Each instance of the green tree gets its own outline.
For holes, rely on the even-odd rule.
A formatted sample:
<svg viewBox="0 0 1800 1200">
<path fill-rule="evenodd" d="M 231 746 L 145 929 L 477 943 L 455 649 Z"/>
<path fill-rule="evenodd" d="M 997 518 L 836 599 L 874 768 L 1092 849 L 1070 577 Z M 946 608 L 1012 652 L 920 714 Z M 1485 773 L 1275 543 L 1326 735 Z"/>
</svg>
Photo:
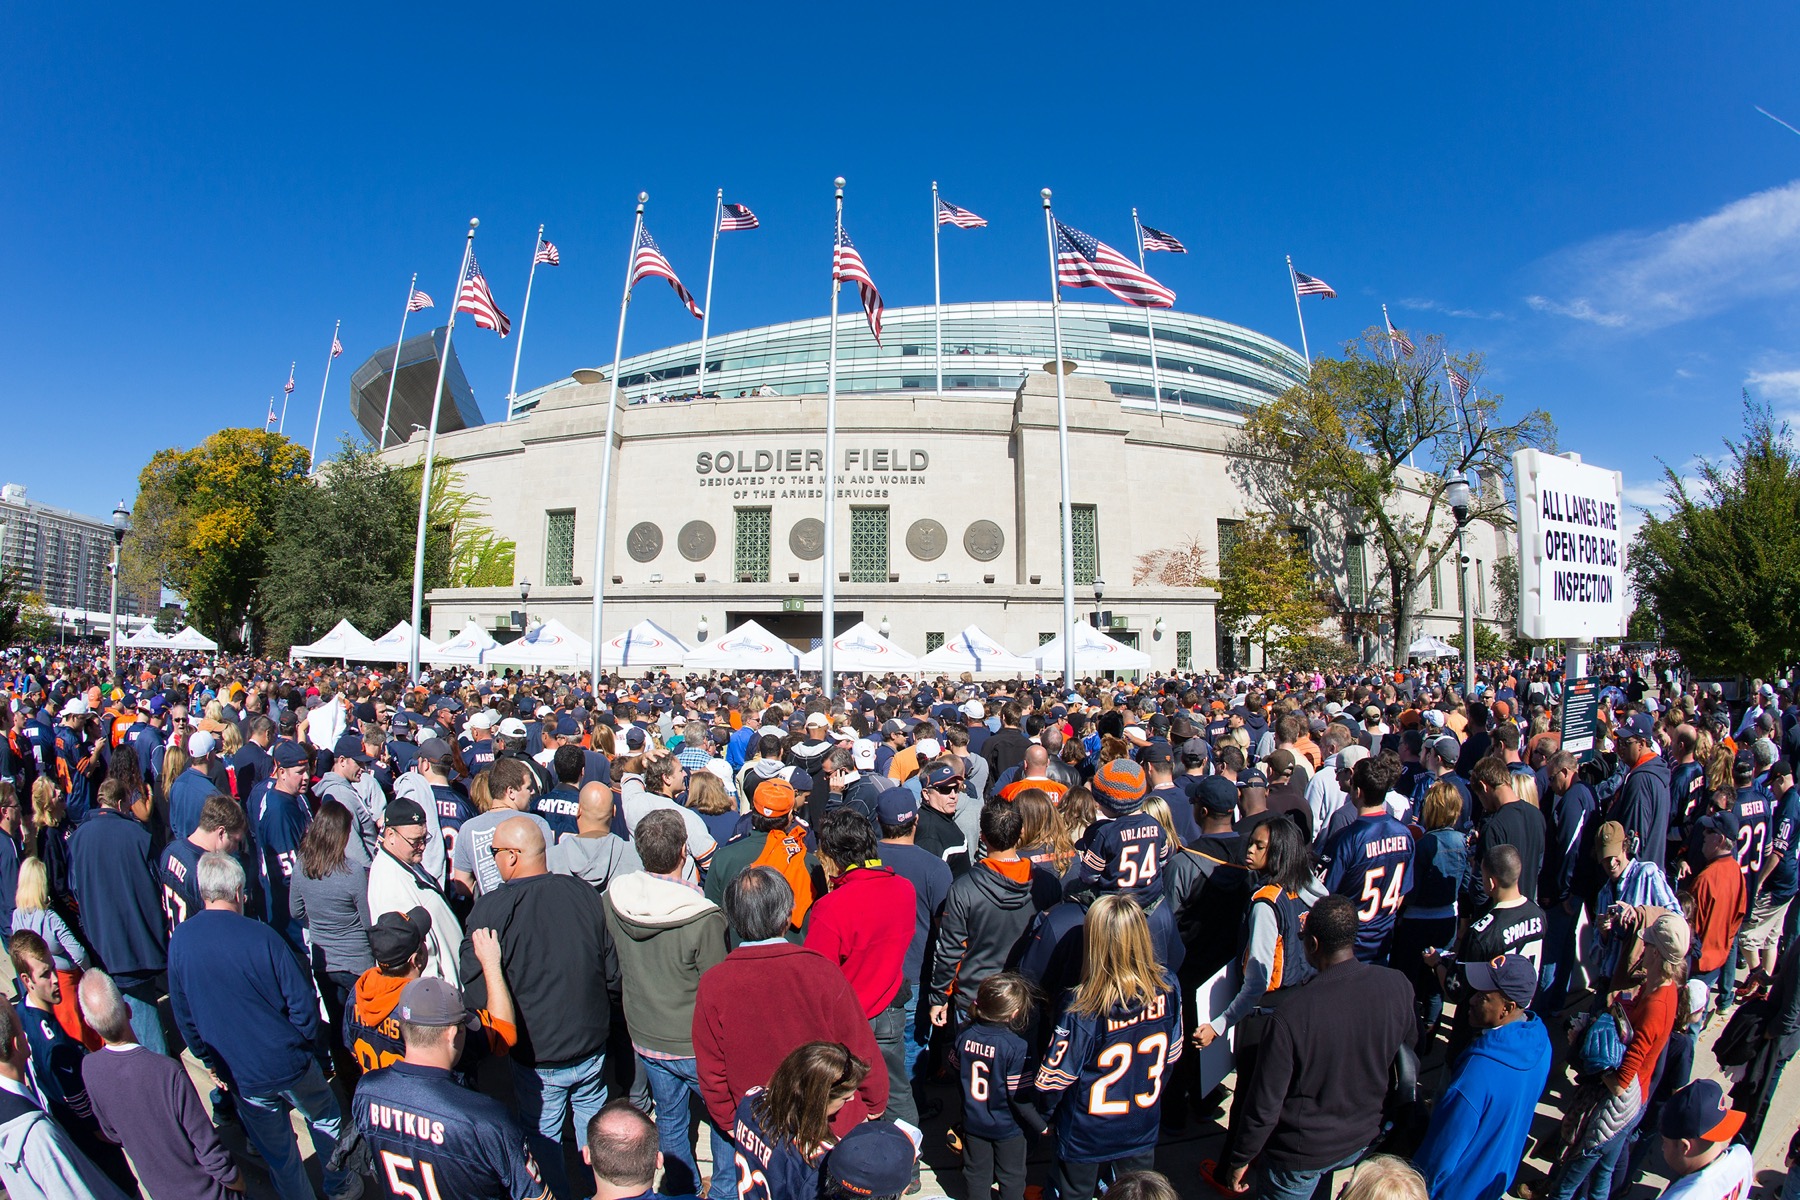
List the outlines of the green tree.
<svg viewBox="0 0 1800 1200">
<path fill-rule="evenodd" d="M 1246 518 L 1221 562 L 1217 616 L 1228 636 L 1248 639 L 1262 648 L 1265 662 L 1274 667 L 1298 661 L 1301 653 L 1317 636 L 1317 627 L 1327 614 L 1312 567 L 1299 538 L 1285 524 L 1261 515 Z"/>
<path fill-rule="evenodd" d="M 1478 662 L 1482 662 L 1512 657 L 1518 655 L 1518 648 L 1515 642 L 1507 638 L 1487 622 L 1477 620 L 1474 624 L 1475 640 L 1475 657 Z M 1460 652 L 1465 649 L 1463 633 L 1459 630 L 1445 640 Z"/>
<path fill-rule="evenodd" d="M 1459 405 L 1451 395 L 1439 367 L 1446 353 L 1439 335 L 1416 337 L 1417 354 L 1394 361 L 1383 329 L 1373 328 L 1347 346 L 1343 358 L 1315 360 L 1310 378 L 1249 415 L 1233 449 L 1231 472 L 1258 505 L 1284 521 L 1311 529 L 1310 549 L 1317 566 L 1338 591 L 1338 607 L 1352 615 L 1374 605 L 1349 603 L 1362 586 L 1349 587 L 1350 535 L 1361 534 L 1364 551 L 1373 553 L 1365 568 L 1385 583 L 1385 604 L 1399 653 L 1411 641 L 1418 586 L 1456 545 L 1456 528 L 1445 493 L 1453 480 L 1483 481 L 1471 505 L 1470 521 L 1510 528 L 1511 454 L 1520 447 L 1553 448 L 1555 431 L 1548 414 L 1535 409 L 1508 423 L 1502 419 L 1503 398 L 1480 385 L 1483 362 L 1480 353 L 1451 359 L 1473 385 Z"/>
<path fill-rule="evenodd" d="M 1658 643 L 1661 639 L 1658 617 L 1652 608 L 1641 603 L 1636 605 L 1627 620 L 1626 633 L 1626 641 Z"/>
<path fill-rule="evenodd" d="M 1664 493 L 1668 515 L 1649 514 L 1627 553 L 1627 568 L 1640 601 L 1662 620 L 1665 644 L 1678 649 L 1685 664 L 1700 675 L 1771 676 L 1800 658 L 1800 460 L 1789 425 L 1776 419 L 1769 408 L 1746 400 L 1742 438 L 1726 441 L 1724 458 L 1700 462 L 1697 483 L 1692 487 L 1665 465 Z"/>
<path fill-rule="evenodd" d="M 159 450 L 141 472 L 139 495 L 133 511 L 133 535 L 124 542 L 121 582 L 131 591 L 148 595 L 165 586 L 185 596 L 192 623 L 228 649 L 242 648 L 241 632 L 251 612 L 256 586 L 264 574 L 273 522 L 286 494 L 306 487 L 307 451 L 282 435 L 260 429 L 235 428 L 218 431 L 193 448 Z"/>
<path fill-rule="evenodd" d="M 56 622 L 42 594 L 37 592 L 26 592 L 19 599 L 17 614 L 17 632 L 28 640 L 42 643 L 56 639 Z M 0 604 L 0 622 L 4 621 L 5 604 Z"/>
<path fill-rule="evenodd" d="M 0 570 L 0 646 L 12 646 L 23 640 L 40 641 L 45 640 L 29 628 L 28 611 L 30 601 L 35 598 L 41 608 L 41 599 L 25 591 L 16 572 L 8 570 Z"/>
</svg>

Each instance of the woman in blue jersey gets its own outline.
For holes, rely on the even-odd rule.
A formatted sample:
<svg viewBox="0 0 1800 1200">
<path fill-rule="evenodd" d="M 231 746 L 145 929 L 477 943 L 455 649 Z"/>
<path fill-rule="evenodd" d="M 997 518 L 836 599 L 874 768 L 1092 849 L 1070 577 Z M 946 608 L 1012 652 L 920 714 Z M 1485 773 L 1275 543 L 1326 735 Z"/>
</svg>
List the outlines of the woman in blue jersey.
<svg viewBox="0 0 1800 1200">
<path fill-rule="evenodd" d="M 856 1092 L 871 1067 L 840 1043 L 820 1041 L 803 1044 L 788 1055 L 777 1068 L 766 1088 L 752 1088 L 738 1105 L 732 1138 L 736 1146 L 737 1189 L 740 1200 L 811 1200 L 818 1195 L 821 1163 L 833 1143 L 830 1120 Z"/>
<path fill-rule="evenodd" d="M 1094 1200 L 1102 1174 L 1151 1168 L 1159 1132 L 1162 1089 L 1182 1051 L 1180 1000 L 1173 981 L 1158 964 L 1143 909 L 1131 895 L 1114 892 L 1095 901 L 1085 917 L 1085 953 L 1081 984 L 1072 991 L 1037 1076 L 1036 1088 L 1055 1107 L 1056 1155 L 1051 1177 L 1054 1200 Z"/>
</svg>

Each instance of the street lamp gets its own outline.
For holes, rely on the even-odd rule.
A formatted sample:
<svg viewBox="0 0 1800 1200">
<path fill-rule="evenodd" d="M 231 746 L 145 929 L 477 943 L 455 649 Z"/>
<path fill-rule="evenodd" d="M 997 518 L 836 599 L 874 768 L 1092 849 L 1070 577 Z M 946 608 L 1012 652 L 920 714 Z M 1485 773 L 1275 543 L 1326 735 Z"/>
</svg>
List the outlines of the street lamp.
<svg viewBox="0 0 1800 1200">
<path fill-rule="evenodd" d="M 1471 492 L 1465 479 L 1459 478 L 1448 483 L 1446 497 L 1457 525 L 1457 565 L 1464 641 L 1463 656 L 1464 675 L 1463 694 L 1466 703 L 1472 698 L 1475 679 L 1475 655 L 1472 610 L 1468 584 L 1468 557 L 1464 550 L 1464 534 L 1470 516 Z"/>
<path fill-rule="evenodd" d="M 529 628 L 528 610 L 526 606 L 532 585 L 527 577 L 520 580 L 519 587 L 519 593 L 521 601 L 521 619 L 522 633 Z"/>
<path fill-rule="evenodd" d="M 1100 576 L 1096 575 L 1092 584 L 1095 607 L 1093 624 L 1096 629 L 1100 627 L 1101 605 L 1104 595 L 1105 581 Z"/>
<path fill-rule="evenodd" d="M 116 666 L 118 610 L 118 581 L 122 543 L 130 528 L 130 513 L 122 498 L 112 513 L 112 531 L 115 545 L 111 566 L 111 587 L 108 664 L 108 683 L 116 678 Z"/>
</svg>

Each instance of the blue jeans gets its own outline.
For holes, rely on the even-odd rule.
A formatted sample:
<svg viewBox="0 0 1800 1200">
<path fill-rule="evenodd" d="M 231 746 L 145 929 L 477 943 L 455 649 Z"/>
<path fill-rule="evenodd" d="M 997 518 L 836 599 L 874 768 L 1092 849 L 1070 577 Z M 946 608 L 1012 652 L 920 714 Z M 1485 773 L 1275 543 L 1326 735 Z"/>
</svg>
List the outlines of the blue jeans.
<svg viewBox="0 0 1800 1200">
<path fill-rule="evenodd" d="M 324 1170 L 344 1129 L 344 1113 L 318 1065 L 314 1062 L 298 1080 L 275 1092 L 263 1095 L 238 1094 L 238 1114 L 248 1137 L 263 1158 L 275 1190 L 283 1200 L 316 1200 L 317 1195 L 308 1177 L 290 1121 L 290 1111 L 298 1111 L 311 1130 L 311 1139 L 323 1173 L 326 1195 L 336 1192 L 346 1182 L 343 1173 Z"/>
<path fill-rule="evenodd" d="M 691 1100 L 699 1095 L 695 1058 L 664 1059 L 638 1055 L 638 1060 L 645 1070 L 655 1101 L 659 1146 L 664 1158 L 664 1174 L 659 1190 L 663 1195 L 686 1196 L 697 1192 L 700 1172 L 689 1144 Z M 714 1171 L 707 1193 L 709 1200 L 725 1200 L 736 1193 L 734 1147 L 727 1137 L 708 1122 Z"/>
<path fill-rule="evenodd" d="M 528 1132 L 534 1129 L 533 1150 L 551 1188 L 559 1196 L 571 1195 L 562 1149 L 562 1130 L 565 1119 L 573 1112 L 577 1145 L 585 1144 L 588 1124 L 606 1102 L 608 1093 L 603 1080 L 604 1052 L 563 1067 L 527 1067 L 514 1062 L 514 1088 L 521 1119 Z M 586 1195 L 592 1191 L 591 1179 L 579 1194 Z"/>
<path fill-rule="evenodd" d="M 1609 1200 L 1619 1160 L 1644 1114 L 1641 1108 L 1639 1114 L 1617 1133 L 1598 1146 L 1575 1155 L 1566 1166 L 1551 1175 L 1549 1200 L 1574 1200 L 1578 1197 L 1587 1197 L 1591 1200 Z"/>
<path fill-rule="evenodd" d="M 1328 1187 L 1333 1172 L 1353 1165 L 1365 1155 L 1366 1149 L 1358 1149 L 1332 1165 L 1317 1169 L 1288 1171 L 1267 1167 L 1262 1168 L 1260 1183 L 1255 1192 L 1257 1200 L 1310 1200 Z"/>
<path fill-rule="evenodd" d="M 1545 936 L 1542 955 L 1543 961 L 1538 994 L 1533 1009 L 1542 1019 L 1559 1014 L 1566 1005 L 1571 976 L 1576 966 L 1577 943 L 1575 937 L 1579 914 L 1567 912 L 1563 904 L 1555 904 L 1545 911 Z"/>
<path fill-rule="evenodd" d="M 915 987 L 912 995 L 905 1005 L 905 1067 L 909 1088 L 917 1078 L 917 1061 L 928 1049 L 930 1025 L 923 1032 L 919 1027 L 920 988 Z M 890 1079 L 890 1089 L 895 1084 Z M 917 1094 L 915 1090 L 915 1108 Z"/>
</svg>

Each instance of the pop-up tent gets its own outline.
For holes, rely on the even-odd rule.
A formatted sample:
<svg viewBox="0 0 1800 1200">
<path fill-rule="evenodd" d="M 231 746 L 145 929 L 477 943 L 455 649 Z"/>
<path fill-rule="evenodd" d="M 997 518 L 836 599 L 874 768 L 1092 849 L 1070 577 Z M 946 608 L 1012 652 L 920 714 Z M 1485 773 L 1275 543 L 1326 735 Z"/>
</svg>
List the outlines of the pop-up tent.
<svg viewBox="0 0 1800 1200">
<path fill-rule="evenodd" d="M 690 650 L 679 639 L 646 618 L 624 632 L 606 640 L 602 645 L 601 662 L 603 668 L 644 668 L 682 665 Z"/>
<path fill-rule="evenodd" d="M 858 622 L 833 639 L 833 673 L 838 674 L 883 674 L 915 671 L 920 663 L 918 659 L 891 641 L 865 622 Z M 808 652 L 800 657 L 800 669 L 804 671 L 821 671 L 823 664 L 823 647 Z"/>
<path fill-rule="evenodd" d="M 800 669 L 800 652 L 753 621 L 747 621 L 713 641 L 693 648 L 683 659 L 684 669 L 691 671 L 796 671 Z"/>
<path fill-rule="evenodd" d="M 435 665 L 478 665 L 482 663 L 485 654 L 497 645 L 496 640 L 484 629 L 471 621 L 465 628 L 448 641 L 428 651 L 421 650 L 421 659 Z"/>
<path fill-rule="evenodd" d="M 1105 635 L 1090 625 L 1077 621 L 1065 635 L 1059 635 L 1038 648 L 1036 661 L 1040 670 L 1047 674 L 1060 674 L 1064 669 L 1065 646 L 1073 644 L 1073 676 L 1095 675 L 1107 672 L 1144 671 L 1150 668 L 1150 656 Z"/>
<path fill-rule="evenodd" d="M 1032 676 L 1037 670 L 1036 660 L 1015 655 L 975 625 L 971 625 L 919 659 L 919 669 L 930 672 L 1017 675 Z"/>
<path fill-rule="evenodd" d="M 1456 657 L 1461 652 L 1447 642 L 1433 635 L 1429 635 L 1420 638 L 1408 646 L 1407 655 L 1411 658 L 1433 658 Z"/>
<path fill-rule="evenodd" d="M 207 637 L 190 624 L 169 637 L 167 644 L 170 648 L 211 652 L 219 650 L 218 643 Z"/>
<path fill-rule="evenodd" d="M 363 658 L 372 643 L 346 619 L 342 619 L 330 631 L 317 640 L 309 644 L 293 646 L 290 650 L 290 658 L 314 658 L 337 659 Z"/>
<path fill-rule="evenodd" d="M 497 646 L 487 652 L 483 662 L 545 668 L 572 668 L 591 664 L 592 647 L 590 642 L 571 631 L 559 621 L 553 618 L 533 628 L 523 637 L 511 643 Z"/>
<path fill-rule="evenodd" d="M 371 641 L 366 649 L 345 655 L 349 660 L 391 663 L 403 663 L 410 660 L 413 635 L 412 627 L 408 621 L 402 620 L 386 633 Z M 420 637 L 419 642 L 419 651 L 422 662 L 438 649 L 428 638 Z"/>
<path fill-rule="evenodd" d="M 155 629 L 154 625 L 146 624 L 119 644 L 126 647 L 150 649 L 167 648 L 172 646 L 172 636 L 162 634 Z"/>
</svg>

